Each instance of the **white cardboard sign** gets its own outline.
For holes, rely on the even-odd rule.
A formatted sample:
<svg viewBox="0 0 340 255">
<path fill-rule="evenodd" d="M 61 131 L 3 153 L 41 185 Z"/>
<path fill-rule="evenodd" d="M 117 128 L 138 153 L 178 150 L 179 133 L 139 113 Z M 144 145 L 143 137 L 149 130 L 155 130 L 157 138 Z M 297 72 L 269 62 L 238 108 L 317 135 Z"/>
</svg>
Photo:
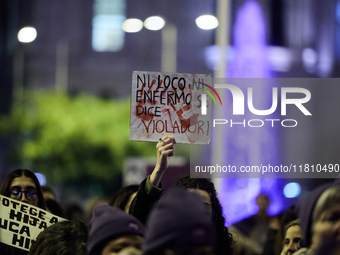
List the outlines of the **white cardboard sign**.
<svg viewBox="0 0 340 255">
<path fill-rule="evenodd" d="M 66 219 L 56 216 L 44 210 L 34 206 L 0 195 L 0 242 L 4 243 L 11 246 L 28 251 L 31 245 L 31 241 L 36 239 L 36 238 L 44 229 L 53 224 Z"/>
<path fill-rule="evenodd" d="M 168 73 L 134 71 L 132 79 L 131 114 L 130 123 L 130 140 L 141 141 L 158 141 L 163 135 L 170 135 L 174 137 L 178 143 L 206 144 L 210 143 L 211 125 L 211 102 L 209 97 L 206 105 L 206 114 L 202 116 L 201 111 L 202 103 L 201 96 L 206 92 L 201 88 L 207 88 L 207 86 L 212 86 L 212 76 L 204 74 Z"/>
</svg>

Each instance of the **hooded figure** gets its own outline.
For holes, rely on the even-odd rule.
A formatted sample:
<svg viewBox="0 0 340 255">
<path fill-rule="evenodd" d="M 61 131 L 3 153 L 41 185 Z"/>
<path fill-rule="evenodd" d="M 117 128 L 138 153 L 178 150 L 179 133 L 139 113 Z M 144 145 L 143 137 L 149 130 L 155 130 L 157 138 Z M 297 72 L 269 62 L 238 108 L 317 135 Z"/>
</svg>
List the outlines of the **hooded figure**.
<svg viewBox="0 0 340 255">
<path fill-rule="evenodd" d="M 211 210 L 205 205 L 201 196 L 195 193 L 182 188 L 172 188 L 168 193 L 153 209 L 147 222 L 147 230 L 143 250 L 145 255 L 154 254 L 160 255 L 163 254 L 183 254 L 187 255 L 205 251 L 205 254 L 213 254 L 215 231 L 211 217 Z"/>
<path fill-rule="evenodd" d="M 316 254 L 314 253 L 326 254 L 324 249 L 328 246 L 324 244 L 331 242 L 336 243 L 340 241 L 340 185 L 324 184 L 313 191 L 297 206 L 298 214 L 301 221 L 302 237 L 303 239 L 302 246 L 307 247 L 299 250 L 294 254 Z"/>
</svg>

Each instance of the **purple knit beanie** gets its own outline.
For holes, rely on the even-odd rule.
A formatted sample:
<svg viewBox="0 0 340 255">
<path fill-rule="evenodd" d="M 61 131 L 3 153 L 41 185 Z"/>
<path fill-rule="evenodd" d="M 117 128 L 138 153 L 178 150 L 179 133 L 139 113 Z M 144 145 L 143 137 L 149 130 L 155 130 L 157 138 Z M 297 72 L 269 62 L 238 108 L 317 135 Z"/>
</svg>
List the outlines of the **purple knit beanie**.
<svg viewBox="0 0 340 255">
<path fill-rule="evenodd" d="M 134 216 L 130 215 L 118 208 L 107 205 L 99 205 L 94 208 L 92 217 L 89 223 L 89 235 L 87 245 L 88 254 L 90 254 L 97 245 L 109 238 L 115 239 L 121 236 L 128 235 L 137 235 L 144 236 L 145 228 L 141 222 L 137 220 Z"/>
<path fill-rule="evenodd" d="M 153 209 L 147 222 L 147 229 L 145 237 L 145 244 L 142 249 L 144 253 L 166 248 L 187 248 L 201 246 L 213 246 L 214 244 L 215 232 L 211 217 L 211 212 L 204 204 L 202 198 L 198 195 L 183 188 L 176 187 L 171 189 L 165 196 Z"/>
</svg>

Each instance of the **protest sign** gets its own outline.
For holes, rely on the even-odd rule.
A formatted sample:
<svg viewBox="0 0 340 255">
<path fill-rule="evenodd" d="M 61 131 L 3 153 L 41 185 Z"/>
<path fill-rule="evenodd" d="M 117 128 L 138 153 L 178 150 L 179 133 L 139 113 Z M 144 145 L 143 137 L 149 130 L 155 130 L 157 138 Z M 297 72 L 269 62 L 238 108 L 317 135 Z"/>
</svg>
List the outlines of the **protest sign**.
<svg viewBox="0 0 340 255">
<path fill-rule="evenodd" d="M 210 143 L 211 125 L 211 102 L 209 97 L 206 104 L 202 104 L 201 97 L 205 92 L 208 87 L 212 88 L 212 76 L 203 74 L 168 73 L 148 72 L 134 71 L 132 79 L 131 116 L 130 123 L 130 140 L 143 141 L 158 141 L 163 135 L 172 135 L 178 143 L 205 144 Z M 207 114 L 201 114 L 202 105 L 206 108 Z"/>
<path fill-rule="evenodd" d="M 36 238 L 44 229 L 53 224 L 66 219 L 62 218 L 54 215 L 44 210 L 34 206 L 0 195 L 0 242 L 4 243 L 11 246 L 24 250 L 29 250 L 31 245 L 31 241 L 36 239 Z"/>
</svg>

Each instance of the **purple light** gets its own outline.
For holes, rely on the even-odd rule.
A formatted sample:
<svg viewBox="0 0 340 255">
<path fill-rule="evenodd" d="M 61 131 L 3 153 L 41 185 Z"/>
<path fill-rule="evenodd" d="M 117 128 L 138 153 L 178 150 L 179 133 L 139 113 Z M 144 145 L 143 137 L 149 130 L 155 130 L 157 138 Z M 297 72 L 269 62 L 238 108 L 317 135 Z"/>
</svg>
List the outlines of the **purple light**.
<svg viewBox="0 0 340 255">
<path fill-rule="evenodd" d="M 233 60 L 230 64 L 227 74 L 227 78 L 270 78 L 270 74 L 268 58 L 268 51 L 265 40 L 265 25 L 262 11 L 258 3 L 254 1 L 248 1 L 239 9 L 234 26 L 233 34 L 234 38 L 233 53 Z M 237 179 L 221 179 L 220 196 L 221 202 L 229 225 L 256 213 L 258 209 L 255 202 L 257 196 L 261 193 L 265 193 L 270 195 L 271 204 L 267 211 L 271 215 L 277 214 L 283 208 L 282 197 L 281 179 L 239 178 Z M 277 166 L 279 157 L 277 150 L 277 138 L 276 129 L 271 127 L 258 129 L 247 128 L 229 128 L 224 131 L 225 137 L 223 156 L 225 160 L 224 165 L 230 164 L 237 167 L 244 166 L 259 165 L 263 163 L 269 163 Z M 263 107 L 271 106 L 271 86 L 260 86 L 253 98 L 259 108 L 268 109 Z M 226 90 L 224 98 L 228 100 L 223 106 L 230 109 L 232 108 L 232 100 L 230 100 L 230 93 Z M 250 119 L 255 118 L 247 112 L 241 119 Z M 238 86 L 243 92 L 246 92 L 248 85 L 244 83 L 244 87 Z M 226 119 L 234 118 L 236 116 L 222 116 Z M 257 116 L 257 120 L 264 116 Z"/>
<path fill-rule="evenodd" d="M 46 177 L 42 174 L 37 172 L 35 173 L 34 173 L 39 181 L 39 182 L 41 186 L 45 186 L 46 184 Z"/>
</svg>

